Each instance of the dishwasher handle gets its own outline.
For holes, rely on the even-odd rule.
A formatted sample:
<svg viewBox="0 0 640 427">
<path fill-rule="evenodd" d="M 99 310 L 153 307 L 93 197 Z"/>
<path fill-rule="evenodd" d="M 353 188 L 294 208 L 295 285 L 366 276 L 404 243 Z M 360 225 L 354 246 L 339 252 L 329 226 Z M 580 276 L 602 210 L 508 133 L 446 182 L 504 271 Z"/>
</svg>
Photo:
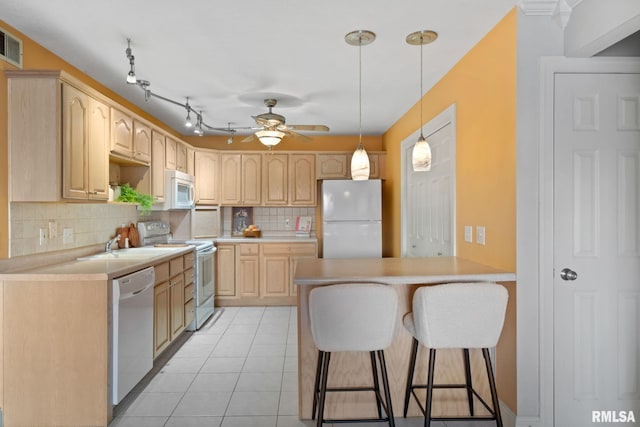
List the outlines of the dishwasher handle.
<svg viewBox="0 0 640 427">
<path fill-rule="evenodd" d="M 154 282 L 150 282 L 146 284 L 145 285 L 145 286 L 134 291 L 133 292 L 121 293 L 119 299 L 120 301 L 135 297 L 136 296 L 148 290 L 154 286 Z"/>
</svg>

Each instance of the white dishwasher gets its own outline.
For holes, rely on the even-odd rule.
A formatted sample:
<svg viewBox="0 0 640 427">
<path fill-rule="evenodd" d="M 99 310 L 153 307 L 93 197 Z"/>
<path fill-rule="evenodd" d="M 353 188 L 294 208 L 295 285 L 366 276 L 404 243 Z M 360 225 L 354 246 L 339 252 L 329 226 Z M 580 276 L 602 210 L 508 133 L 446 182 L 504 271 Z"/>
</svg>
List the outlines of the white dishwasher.
<svg viewBox="0 0 640 427">
<path fill-rule="evenodd" d="M 155 279 L 155 272 L 153 266 L 125 276 L 117 278 L 112 281 L 112 360 L 111 379 L 112 403 L 116 406 L 153 367 L 153 291 Z"/>
</svg>

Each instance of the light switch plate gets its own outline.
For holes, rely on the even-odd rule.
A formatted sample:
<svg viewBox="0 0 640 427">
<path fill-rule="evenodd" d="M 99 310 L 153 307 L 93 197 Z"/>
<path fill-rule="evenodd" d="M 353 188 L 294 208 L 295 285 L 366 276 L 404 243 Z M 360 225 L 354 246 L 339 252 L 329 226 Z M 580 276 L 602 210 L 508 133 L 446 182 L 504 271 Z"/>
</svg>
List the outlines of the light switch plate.
<svg viewBox="0 0 640 427">
<path fill-rule="evenodd" d="M 73 243 L 73 229 L 69 227 L 65 227 L 64 229 L 63 227 L 63 244 L 68 244 Z"/>
<path fill-rule="evenodd" d="M 472 243 L 473 241 L 473 227 L 471 226 L 464 226 L 464 241 Z"/>
<path fill-rule="evenodd" d="M 477 226 L 476 229 L 476 243 L 483 245 L 485 245 L 486 240 L 485 231 L 485 227 L 483 226 Z"/>
<path fill-rule="evenodd" d="M 39 231 L 39 245 L 41 246 L 45 244 L 47 239 L 47 229 L 45 228 L 40 228 Z"/>
</svg>

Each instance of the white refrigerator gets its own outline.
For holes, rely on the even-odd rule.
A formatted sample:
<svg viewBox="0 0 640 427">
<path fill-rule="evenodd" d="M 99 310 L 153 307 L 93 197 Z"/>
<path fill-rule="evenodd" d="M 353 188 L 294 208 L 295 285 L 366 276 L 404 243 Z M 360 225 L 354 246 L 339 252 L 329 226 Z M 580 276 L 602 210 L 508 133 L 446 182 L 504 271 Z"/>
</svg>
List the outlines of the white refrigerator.
<svg viewBox="0 0 640 427">
<path fill-rule="evenodd" d="M 382 254 L 381 204 L 381 180 L 365 180 L 361 181 L 345 180 L 324 180 L 322 184 L 322 245 L 324 258 L 380 258 Z"/>
</svg>

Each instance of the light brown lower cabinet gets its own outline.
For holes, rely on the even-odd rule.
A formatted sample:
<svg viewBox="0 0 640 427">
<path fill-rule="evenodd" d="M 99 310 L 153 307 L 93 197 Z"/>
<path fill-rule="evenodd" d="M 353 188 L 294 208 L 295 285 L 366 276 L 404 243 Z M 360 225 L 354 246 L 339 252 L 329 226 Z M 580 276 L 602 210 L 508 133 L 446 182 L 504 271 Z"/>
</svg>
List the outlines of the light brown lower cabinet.
<svg viewBox="0 0 640 427">
<path fill-rule="evenodd" d="M 313 242 L 267 242 L 263 243 L 218 243 L 216 290 L 216 306 L 261 305 L 296 305 L 296 290 L 293 280 L 296 263 L 298 259 L 306 257 L 316 258 L 317 254 L 317 244 Z"/>
<path fill-rule="evenodd" d="M 175 258 L 155 266 L 156 282 L 154 289 L 154 358 L 161 354 L 172 342 L 175 338 L 181 334 L 193 318 L 193 266 L 194 254 L 190 253 Z"/>
</svg>

